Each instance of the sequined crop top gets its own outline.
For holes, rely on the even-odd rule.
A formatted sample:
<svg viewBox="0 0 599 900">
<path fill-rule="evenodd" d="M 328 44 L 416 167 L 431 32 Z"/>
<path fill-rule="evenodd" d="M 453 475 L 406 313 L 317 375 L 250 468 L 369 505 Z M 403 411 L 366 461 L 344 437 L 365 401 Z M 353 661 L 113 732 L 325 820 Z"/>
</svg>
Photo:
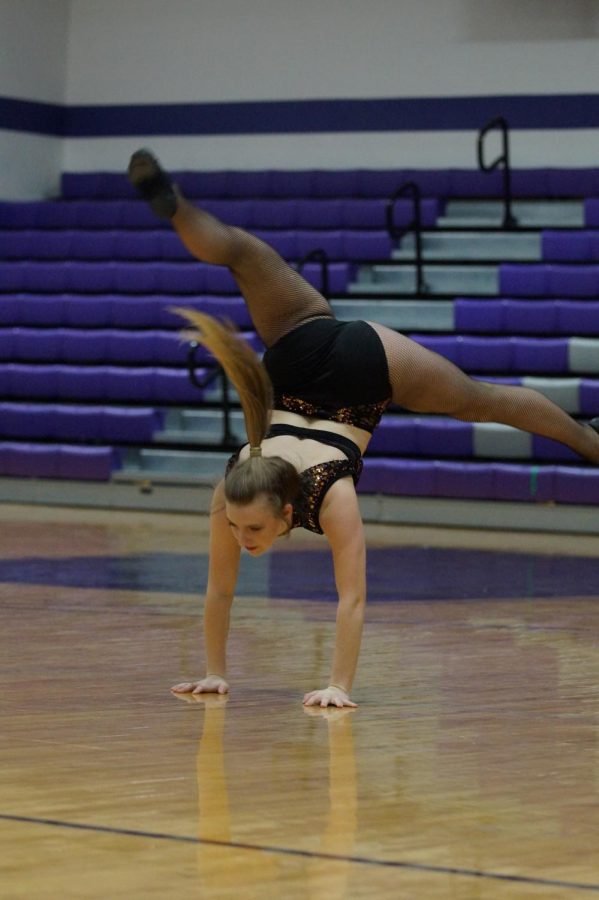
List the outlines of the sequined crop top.
<svg viewBox="0 0 599 900">
<path fill-rule="evenodd" d="M 328 431 L 298 427 L 286 424 L 272 425 L 267 438 L 283 435 L 290 435 L 301 439 L 308 438 L 341 450 L 348 457 L 343 460 L 332 460 L 312 466 L 300 472 L 300 484 L 299 493 L 293 504 L 293 513 L 292 528 L 301 527 L 318 534 L 323 534 L 319 521 L 319 512 L 327 492 L 336 481 L 347 476 L 352 476 L 355 485 L 359 481 L 363 466 L 360 450 L 354 442 L 340 435 Z M 229 459 L 226 471 L 226 476 L 239 459 L 241 448 Z"/>
<path fill-rule="evenodd" d="M 390 402 L 390 398 L 375 402 L 338 408 L 317 404 L 286 394 L 276 394 L 274 400 L 274 409 L 296 413 L 311 418 L 324 419 L 358 427 L 371 433 L 375 430 L 386 408 Z"/>
</svg>

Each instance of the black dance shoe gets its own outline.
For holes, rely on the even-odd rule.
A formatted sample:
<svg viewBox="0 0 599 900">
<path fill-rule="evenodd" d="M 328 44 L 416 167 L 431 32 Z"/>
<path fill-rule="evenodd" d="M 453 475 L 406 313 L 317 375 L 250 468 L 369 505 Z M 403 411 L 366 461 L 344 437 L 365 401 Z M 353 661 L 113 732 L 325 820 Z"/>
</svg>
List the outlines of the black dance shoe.
<svg viewBox="0 0 599 900">
<path fill-rule="evenodd" d="M 131 156 L 128 168 L 128 179 L 148 203 L 156 215 L 162 218 L 171 218 L 175 215 L 177 208 L 177 195 L 175 189 L 168 176 L 163 170 L 154 156 L 147 149 L 140 149 Z"/>
</svg>

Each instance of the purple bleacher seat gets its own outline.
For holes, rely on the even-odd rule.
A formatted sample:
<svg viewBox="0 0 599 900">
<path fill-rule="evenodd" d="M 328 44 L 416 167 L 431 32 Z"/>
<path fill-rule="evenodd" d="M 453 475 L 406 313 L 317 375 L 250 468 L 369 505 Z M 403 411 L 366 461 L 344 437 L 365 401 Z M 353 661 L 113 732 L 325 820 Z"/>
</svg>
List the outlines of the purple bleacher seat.
<svg viewBox="0 0 599 900">
<path fill-rule="evenodd" d="M 476 299 L 456 298 L 454 302 L 454 327 L 457 332 L 504 332 L 503 322 L 504 318 L 504 305 L 506 301 L 490 299 Z"/>
<path fill-rule="evenodd" d="M 176 171 L 172 173 L 173 179 L 186 196 L 194 198 L 222 197 L 227 196 L 227 181 L 228 173 L 224 171 L 203 172 L 191 171 Z"/>
<path fill-rule="evenodd" d="M 118 204 L 106 204 L 105 216 L 112 221 L 104 227 L 116 228 L 148 230 L 171 229 L 170 221 L 158 219 L 149 206 L 141 201 L 123 201 Z"/>
<path fill-rule="evenodd" d="M 109 341 L 112 332 L 108 329 L 87 330 L 83 329 L 66 329 L 61 329 L 61 349 L 59 358 L 68 363 L 101 363 L 107 361 Z"/>
<path fill-rule="evenodd" d="M 559 260 L 582 261 L 591 260 L 591 241 L 590 232 L 550 231 L 544 231 L 542 235 L 542 259 L 549 261 Z"/>
<path fill-rule="evenodd" d="M 27 266 L 22 262 L 0 262 L 0 285 L 3 292 L 19 293 L 29 289 L 26 282 Z"/>
<path fill-rule="evenodd" d="M 86 293 L 99 294 L 113 291 L 115 282 L 115 264 L 108 262 L 73 262 L 64 265 L 62 288 L 57 287 L 53 290 L 69 293 Z"/>
<path fill-rule="evenodd" d="M 113 401 L 152 402 L 155 397 L 155 385 L 156 369 L 152 367 L 132 367 L 108 366 L 101 369 L 102 398 Z"/>
<path fill-rule="evenodd" d="M 471 457 L 473 453 L 473 427 L 471 423 L 456 421 L 449 419 L 423 418 L 417 421 L 416 434 L 416 440 L 417 454 L 426 456 L 437 457 L 457 456 Z"/>
<path fill-rule="evenodd" d="M 227 200 L 209 200 L 202 204 L 202 208 L 224 222 L 227 225 L 231 225 L 246 228 L 250 225 L 253 204 L 250 200 L 245 200 L 225 199 Z"/>
<path fill-rule="evenodd" d="M 582 168 L 560 168 L 548 169 L 548 196 L 555 197 L 571 197 L 580 198 L 599 195 L 599 169 L 586 167 Z"/>
<path fill-rule="evenodd" d="M 62 343 L 61 329 L 13 328 L 13 357 L 15 361 L 26 362 L 46 362 L 55 361 L 60 358 Z"/>
<path fill-rule="evenodd" d="M 0 360 L 7 362 L 14 360 L 15 356 L 15 328 L 0 328 Z"/>
<path fill-rule="evenodd" d="M 343 234 L 341 231 L 329 231 L 325 232 L 311 231 L 299 231 L 296 236 L 296 243 L 297 257 L 302 258 L 317 250 L 322 250 L 330 260 L 338 260 L 344 258 Z"/>
<path fill-rule="evenodd" d="M 402 170 L 398 169 L 373 170 L 367 169 L 358 170 L 357 183 L 357 196 L 361 198 L 387 198 L 393 195 L 396 190 L 404 183 L 406 179 Z"/>
<path fill-rule="evenodd" d="M 499 269 L 499 293 L 504 295 L 517 297 L 524 296 L 543 296 L 547 295 L 548 266 L 542 265 L 500 264 Z"/>
<path fill-rule="evenodd" d="M 557 502 L 581 504 L 591 504 L 596 505 L 599 501 L 599 468 L 579 468 L 564 466 L 556 466 L 555 473 L 555 498 Z"/>
<path fill-rule="evenodd" d="M 31 227 L 42 229 L 73 229 L 78 227 L 77 216 L 77 207 L 71 203 L 60 201 L 38 201 L 34 214 L 34 223 Z"/>
<path fill-rule="evenodd" d="M 183 294 L 200 294 L 209 289 L 208 285 L 208 274 L 219 269 L 197 262 L 188 263 L 160 263 L 155 265 L 155 286 L 153 290 L 160 293 Z M 225 276 L 229 274 L 227 270 L 223 269 Z M 140 293 L 146 292 L 140 289 Z"/>
<path fill-rule="evenodd" d="M 6 474 L 16 477 L 52 478 L 58 476 L 59 469 L 57 448 L 53 445 L 46 445 L 24 443 L 11 445 Z"/>
<path fill-rule="evenodd" d="M 537 338 L 513 337 L 511 341 L 513 349 L 513 367 L 514 371 L 526 373 L 547 372 L 568 372 L 568 340 L 564 338 L 547 339 Z"/>
<path fill-rule="evenodd" d="M 198 298 L 186 298 L 160 297 L 156 298 L 160 307 L 160 314 L 158 322 L 159 327 L 183 329 L 188 326 L 185 320 L 175 313 L 171 311 L 172 307 L 178 307 L 196 309 L 225 321 L 231 322 L 239 328 L 247 329 L 252 327 L 251 319 L 243 297 L 237 296 L 204 295 Z"/>
<path fill-rule="evenodd" d="M 154 361 L 158 366 L 173 365 L 183 365 L 186 363 L 187 355 L 188 342 L 184 341 L 178 332 L 158 331 L 155 332 L 154 353 Z"/>
<path fill-rule="evenodd" d="M 509 333 L 535 333 L 551 335 L 557 330 L 557 309 L 554 301 L 536 300 L 532 301 L 505 299 L 503 303 L 503 329 Z"/>
<path fill-rule="evenodd" d="M 164 267 L 170 265 L 166 263 L 144 262 L 120 262 L 112 264 L 112 278 L 111 285 L 107 290 L 119 293 L 150 294 L 161 289 L 161 280 Z"/>
<path fill-rule="evenodd" d="M 498 170 L 491 172 L 484 172 L 477 170 L 451 169 L 449 173 L 449 185 L 445 195 L 452 197 L 470 198 L 489 197 L 502 197 L 503 179 L 503 173 Z M 433 196 L 443 195 L 443 192 L 434 191 Z"/>
<path fill-rule="evenodd" d="M 102 410 L 100 429 L 102 439 L 109 442 L 147 443 L 152 441 L 155 432 L 162 426 L 164 417 L 161 413 L 149 408 L 126 409 L 113 407 L 107 407 Z"/>
<path fill-rule="evenodd" d="M 578 301 L 555 300 L 556 322 L 555 329 L 556 333 L 571 335 L 599 335 L 599 301 L 588 300 Z"/>
<path fill-rule="evenodd" d="M 25 294 L 18 297 L 13 321 L 17 324 L 35 326 L 60 326 L 64 320 L 64 295 L 45 295 Z"/>
<path fill-rule="evenodd" d="M 561 443 L 535 434 L 532 435 L 532 455 L 535 459 L 548 460 L 580 461 L 581 457 L 568 447 Z"/>
<path fill-rule="evenodd" d="M 57 396 L 58 379 L 56 367 L 52 365 L 38 364 L 39 365 L 17 363 L 8 365 L 5 369 L 5 392 L 6 396 L 17 399 L 22 398 L 30 399 L 34 398 L 43 399 L 50 399 Z"/>
<path fill-rule="evenodd" d="M 337 262 L 335 263 L 329 263 L 327 268 L 330 294 L 336 294 L 345 293 L 347 286 L 353 275 L 353 268 L 350 264 L 343 262 Z M 318 290 L 322 290 L 322 275 L 320 266 L 314 263 L 308 263 L 303 268 L 301 274 L 305 280 Z"/>
<path fill-rule="evenodd" d="M 105 382 L 107 367 L 97 366 L 58 365 L 54 367 L 54 374 L 56 382 L 55 395 L 63 400 L 103 401 L 108 398 Z"/>
<path fill-rule="evenodd" d="M 247 171 L 228 171 L 226 181 L 226 189 L 228 196 L 237 197 L 257 198 L 270 195 L 270 183 L 271 173 L 267 170 L 249 170 Z"/>
<path fill-rule="evenodd" d="M 554 484 L 555 468 L 550 466 L 539 467 L 530 465 L 494 463 L 495 480 L 494 485 L 494 496 L 496 500 L 510 501 L 539 502 L 550 502 L 554 496 Z"/>
<path fill-rule="evenodd" d="M 367 457 L 364 462 L 364 469 L 358 486 L 360 493 L 377 493 L 393 495 L 418 496 L 433 496 L 435 492 L 435 464 L 430 461 L 391 459 L 384 458 L 380 459 Z"/>
<path fill-rule="evenodd" d="M 599 295 L 599 266 L 593 265 L 568 266 L 554 265 L 548 267 L 548 292 L 550 296 L 559 297 L 569 296 L 574 297 L 595 297 Z"/>
<path fill-rule="evenodd" d="M 358 196 L 358 170 L 349 169 L 351 170 L 316 170 L 313 172 L 312 185 L 312 195 L 316 197 L 330 198 Z"/>
<path fill-rule="evenodd" d="M 494 493 L 494 472 L 492 463 L 471 463 L 442 461 L 435 464 L 435 495 L 443 497 L 478 499 L 493 499 Z"/>
<path fill-rule="evenodd" d="M 307 199 L 297 201 L 296 208 L 296 226 L 298 230 L 321 229 L 337 229 L 341 227 L 343 222 L 343 201 L 339 200 Z"/>
<path fill-rule="evenodd" d="M 107 339 L 105 356 L 100 360 L 113 364 L 127 364 L 146 365 L 156 362 L 157 351 L 158 333 L 154 331 L 127 331 L 109 328 L 106 332 Z"/>
<path fill-rule="evenodd" d="M 231 273 L 227 268 L 219 266 L 205 266 L 205 290 L 210 293 L 223 294 L 238 293 L 239 289 Z"/>
<path fill-rule="evenodd" d="M 26 300 L 22 299 L 25 295 L 5 294 L 7 295 L 0 295 L 0 325 L 11 325 L 22 322 L 23 307 Z"/>
<path fill-rule="evenodd" d="M 154 258 L 169 261 L 190 261 L 194 258 L 175 232 L 167 231 L 157 231 L 153 232 L 146 232 L 147 236 L 153 238 L 152 243 L 156 240 L 156 246 L 153 252 Z M 121 254 L 123 257 L 125 251 L 121 248 Z M 131 252 L 135 252 L 134 246 Z M 148 249 L 149 245 L 145 248 Z"/>
<path fill-rule="evenodd" d="M 74 200 L 81 198 L 99 199 L 135 196 L 135 190 L 122 172 L 66 172 L 61 175 L 61 193 L 64 198 Z"/>
<path fill-rule="evenodd" d="M 581 414 L 593 417 L 599 415 L 599 379 L 586 379 L 581 379 L 579 397 L 579 409 Z"/>
<path fill-rule="evenodd" d="M 1 403 L 0 408 L 0 434 L 5 438 L 32 439 L 45 439 L 53 436 L 51 407 L 46 404 L 20 403 Z"/>
<path fill-rule="evenodd" d="M 107 298 L 110 302 L 110 325 L 114 327 L 137 328 L 155 328 L 160 326 L 161 320 L 163 298 L 159 296 L 133 295 L 114 295 Z"/>
<path fill-rule="evenodd" d="M 419 188 L 423 198 L 433 198 L 451 196 L 451 185 L 453 173 L 457 173 L 461 170 L 413 169 L 404 169 L 401 174 L 401 179 L 396 186 L 397 189 L 405 182 L 415 182 Z"/>
<path fill-rule="evenodd" d="M 115 299 L 110 295 L 85 295 L 67 294 L 56 297 L 56 301 L 61 300 L 63 305 L 62 322 L 65 326 L 86 327 L 99 327 L 111 325 L 113 320 L 112 310 Z"/>
<path fill-rule="evenodd" d="M 94 406 L 90 407 L 80 406 L 56 405 L 53 409 L 53 437 L 58 440 L 75 441 L 97 440 L 102 438 L 102 407 Z"/>
<path fill-rule="evenodd" d="M 410 334 L 410 337 L 415 341 L 428 349 L 441 355 L 457 364 L 459 353 L 458 337 L 454 335 L 443 336 L 419 334 Z"/>
<path fill-rule="evenodd" d="M 375 431 L 369 446 L 369 452 L 386 453 L 396 453 L 402 455 L 412 455 L 416 453 L 416 423 L 414 419 L 406 417 L 384 416 L 379 426 Z"/>
<path fill-rule="evenodd" d="M 585 225 L 591 228 L 595 228 L 599 227 L 599 197 L 594 197 L 584 200 L 584 215 Z"/>
<path fill-rule="evenodd" d="M 157 367 L 155 371 L 153 399 L 157 402 L 164 403 L 197 403 L 203 398 L 203 391 L 193 385 L 186 370 Z M 203 379 L 207 369 L 198 368 L 196 372 L 198 378 Z"/>
<path fill-rule="evenodd" d="M 263 240 L 286 260 L 296 259 L 303 254 L 298 250 L 300 233 L 293 231 L 268 231 L 254 230 L 255 236 Z"/>
<path fill-rule="evenodd" d="M 386 227 L 386 201 L 377 199 L 352 199 L 342 201 L 341 218 L 341 226 L 344 228 L 365 229 L 372 228 L 381 229 Z"/>
<path fill-rule="evenodd" d="M 533 168 L 531 169 L 516 169 L 512 170 L 512 191 L 514 196 L 526 198 L 544 198 L 550 196 L 549 174 L 549 170 L 545 168 Z M 502 196 L 502 184 L 500 181 L 500 186 L 496 196 Z M 503 174 L 497 169 L 497 174 L 502 180 Z"/>
<path fill-rule="evenodd" d="M 101 481 L 110 480 L 111 472 L 119 466 L 119 457 L 111 447 L 82 447 L 62 445 L 58 449 L 58 461 L 56 477 L 67 479 Z"/>
<path fill-rule="evenodd" d="M 295 228 L 297 224 L 297 202 L 293 200 L 286 200 L 268 199 L 266 200 L 255 200 L 250 206 L 249 225 L 252 229 L 288 229 Z"/>
<path fill-rule="evenodd" d="M 7 260 L 64 259 L 69 256 L 70 242 L 69 232 L 49 232 L 28 230 L 8 232 L 0 233 L 0 258 Z"/>
<path fill-rule="evenodd" d="M 88 261 L 99 260 L 112 260 L 115 256 L 117 248 L 117 232 L 109 230 L 103 231 L 98 230 L 96 231 L 80 231 L 72 235 L 70 249 L 72 258 L 75 260 Z"/>
<path fill-rule="evenodd" d="M 348 231 L 342 234 L 343 249 L 342 258 L 352 261 L 375 260 L 390 258 L 393 247 L 391 239 L 386 231 Z"/>
<path fill-rule="evenodd" d="M 271 170 L 269 189 L 271 197 L 284 198 L 302 198 L 312 196 L 313 190 L 313 170 L 307 170 L 287 171 L 285 170 Z"/>
</svg>

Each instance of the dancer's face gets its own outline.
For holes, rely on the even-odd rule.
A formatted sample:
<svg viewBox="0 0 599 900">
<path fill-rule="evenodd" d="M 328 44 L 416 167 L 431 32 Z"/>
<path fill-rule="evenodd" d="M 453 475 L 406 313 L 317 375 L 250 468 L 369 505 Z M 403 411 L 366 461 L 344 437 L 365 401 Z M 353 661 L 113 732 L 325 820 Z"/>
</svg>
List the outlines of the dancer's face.
<svg viewBox="0 0 599 900">
<path fill-rule="evenodd" d="M 286 533 L 291 523 L 292 509 L 291 504 L 287 504 L 283 509 L 283 519 L 277 515 L 264 495 L 259 495 L 254 501 L 245 505 L 239 505 L 226 502 L 225 507 L 226 514 L 233 534 L 240 546 L 245 549 L 253 556 L 258 556 L 270 549 L 276 539 Z"/>
</svg>

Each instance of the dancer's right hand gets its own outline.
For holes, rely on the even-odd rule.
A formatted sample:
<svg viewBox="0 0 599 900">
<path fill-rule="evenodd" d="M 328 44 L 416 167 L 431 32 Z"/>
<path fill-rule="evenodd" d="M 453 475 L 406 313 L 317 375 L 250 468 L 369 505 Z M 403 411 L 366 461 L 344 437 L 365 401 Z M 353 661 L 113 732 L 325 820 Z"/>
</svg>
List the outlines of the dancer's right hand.
<svg viewBox="0 0 599 900">
<path fill-rule="evenodd" d="M 201 680 L 194 682 L 185 682 L 175 685 L 170 689 L 175 693 L 191 693 L 195 694 L 210 693 L 226 694 L 229 690 L 229 686 L 226 680 L 220 676 L 216 675 L 208 675 Z"/>
</svg>

